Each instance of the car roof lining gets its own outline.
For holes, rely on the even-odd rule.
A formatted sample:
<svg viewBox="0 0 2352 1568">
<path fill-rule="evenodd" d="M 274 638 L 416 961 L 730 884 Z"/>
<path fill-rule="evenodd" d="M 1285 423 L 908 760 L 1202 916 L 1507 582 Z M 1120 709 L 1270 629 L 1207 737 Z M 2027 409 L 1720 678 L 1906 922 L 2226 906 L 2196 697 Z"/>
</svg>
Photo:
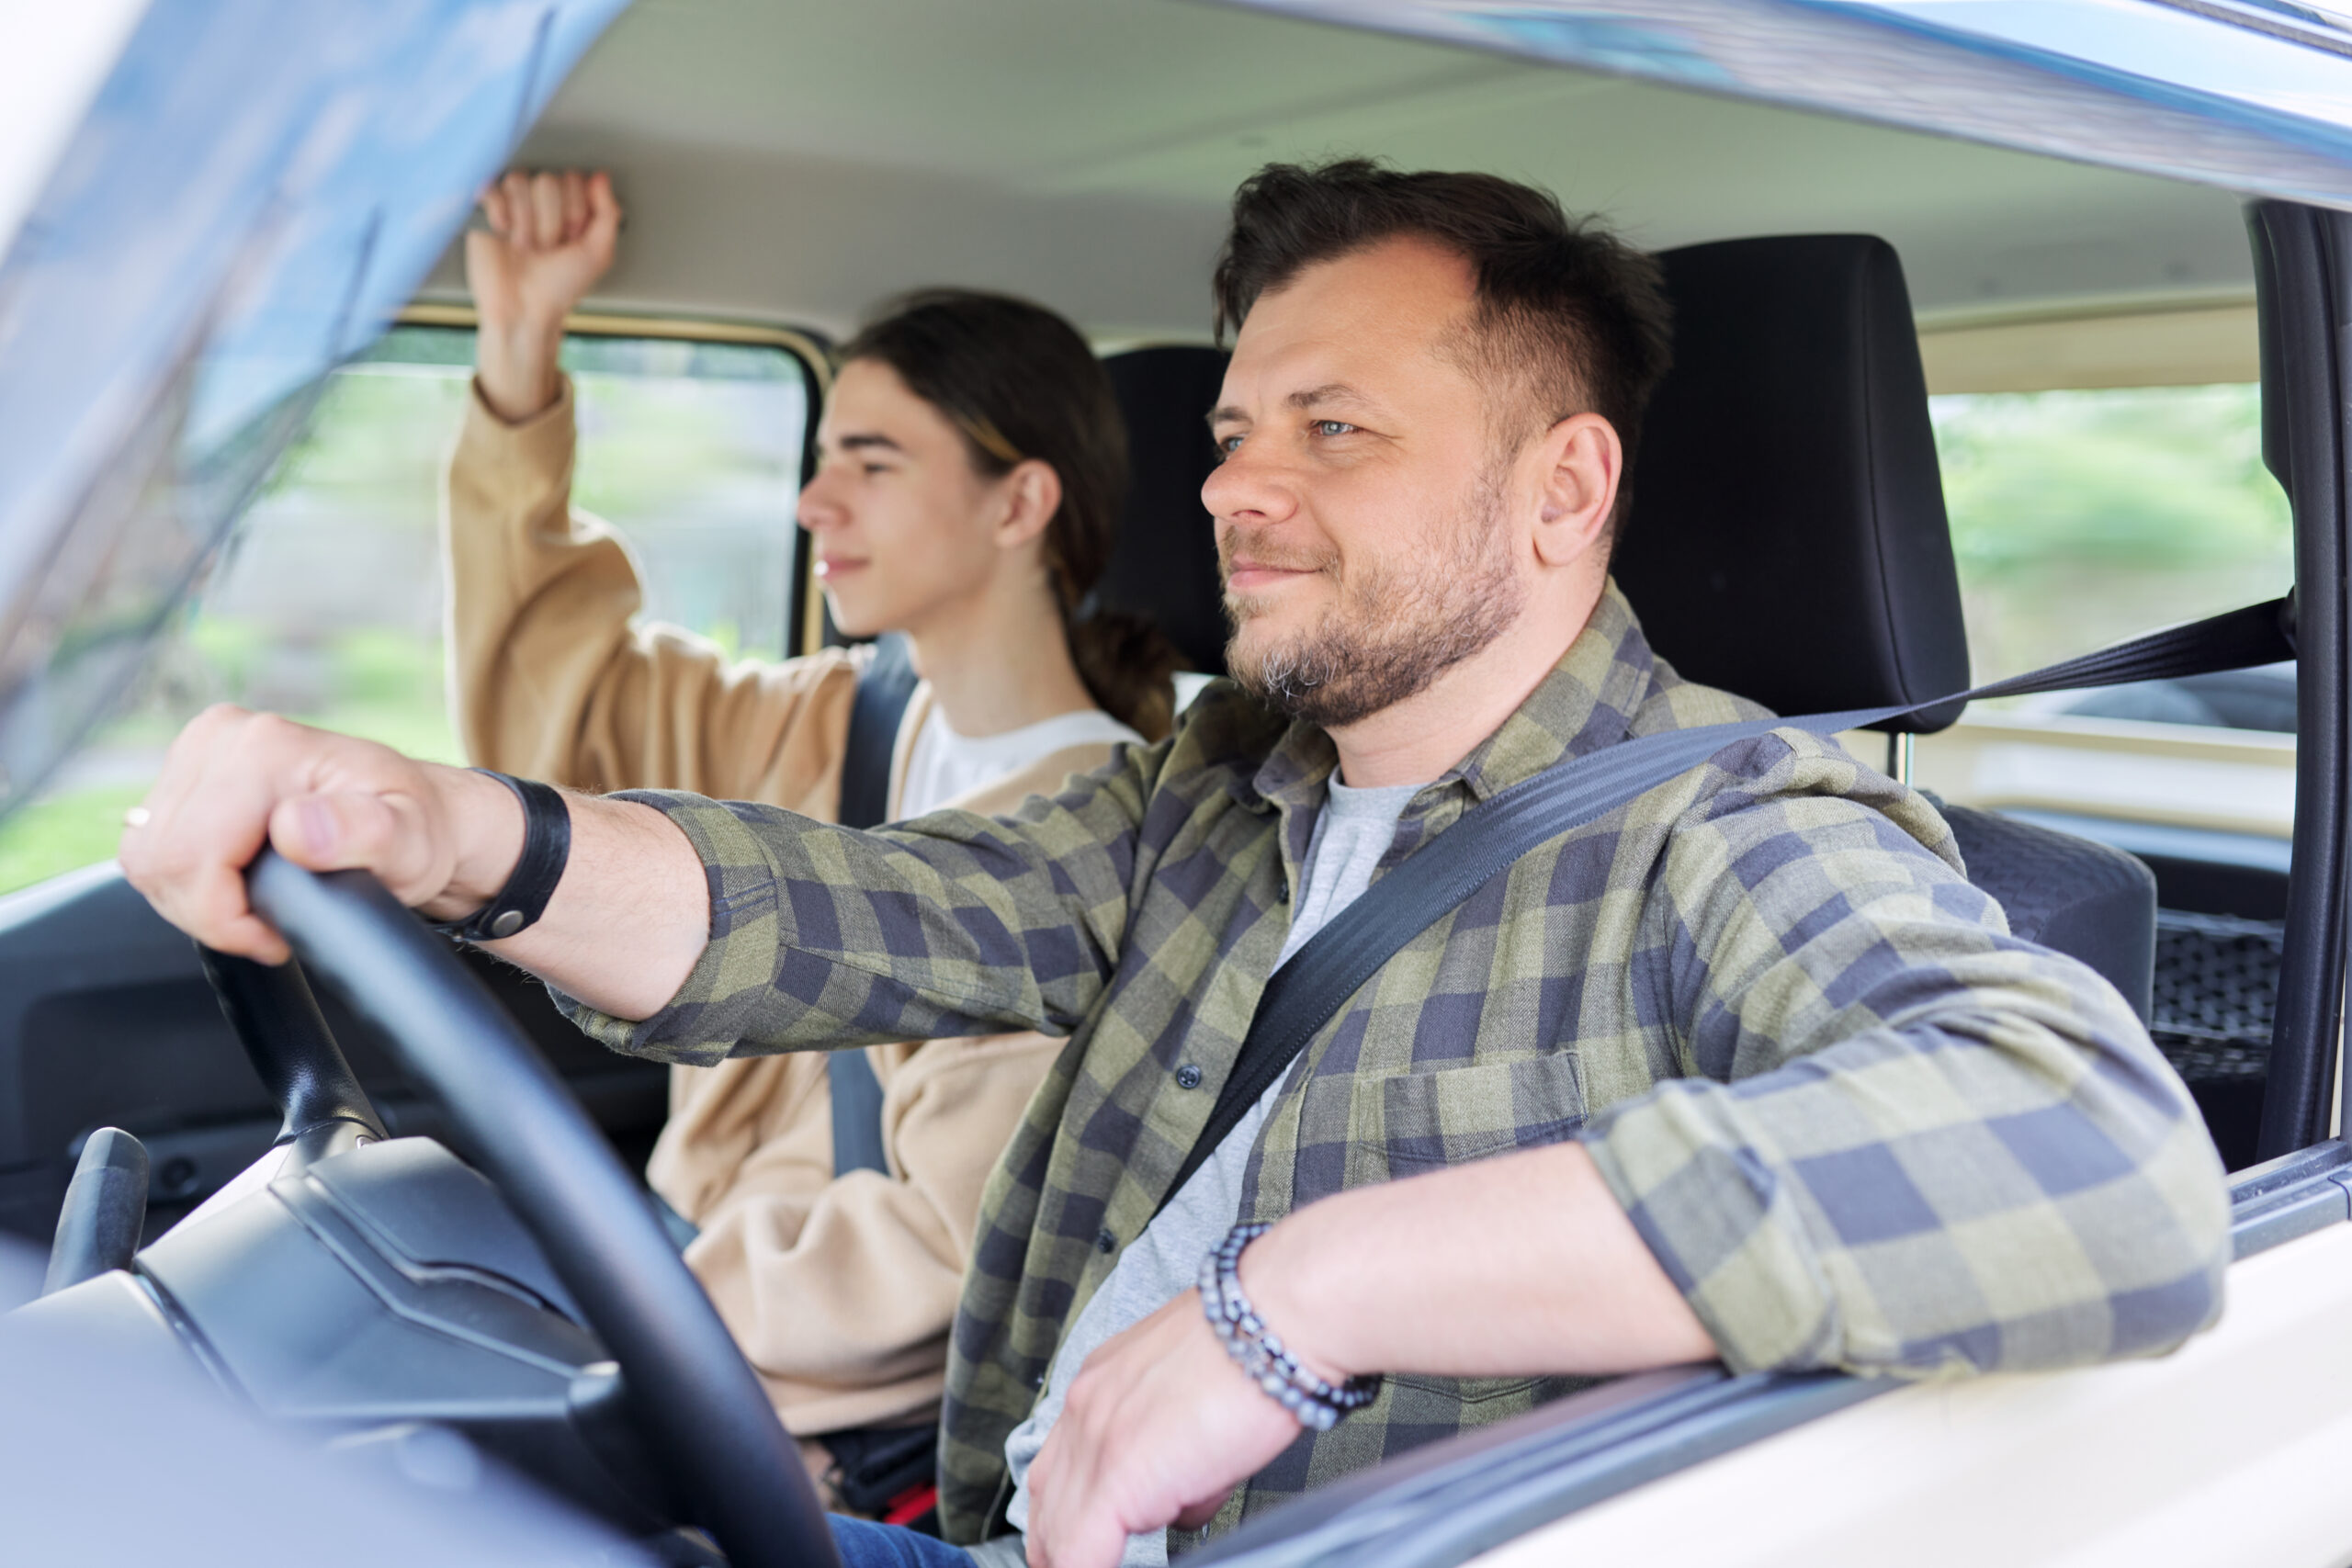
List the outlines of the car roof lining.
<svg viewBox="0 0 2352 1568">
<path fill-rule="evenodd" d="M 589 55 L 523 145 L 524 164 L 611 165 L 631 216 L 619 261 L 594 306 L 801 322 L 838 333 L 889 290 L 944 280 L 1017 290 L 1065 310 L 1099 339 L 1205 339 L 1208 273 L 1233 185 L 1266 160 L 1369 152 L 1410 166 L 1479 167 L 1551 186 L 1572 209 L 1601 211 L 1653 248 L 1747 234 L 1833 231 L 1877 232 L 1896 244 L 1922 312 L 2086 306 L 2251 289 L 2239 201 L 2231 193 L 1424 42 L 1322 27 L 1249 10 L 1163 0 L 638 0 Z M 463 294 L 454 255 L 433 275 L 427 299 Z"/>
</svg>

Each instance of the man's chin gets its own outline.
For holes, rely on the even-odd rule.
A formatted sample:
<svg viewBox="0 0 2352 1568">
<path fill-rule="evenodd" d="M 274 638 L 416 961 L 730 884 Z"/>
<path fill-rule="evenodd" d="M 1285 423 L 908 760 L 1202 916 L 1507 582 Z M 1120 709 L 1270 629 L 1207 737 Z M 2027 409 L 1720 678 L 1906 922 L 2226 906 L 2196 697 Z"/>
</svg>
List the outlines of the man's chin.
<svg viewBox="0 0 2352 1568">
<path fill-rule="evenodd" d="M 1226 649 L 1226 661 L 1228 669 L 1246 684 L 1254 684 L 1251 675 L 1264 668 L 1269 660 L 1282 647 L 1283 639 L 1272 636 L 1261 622 L 1244 620 L 1238 625 L 1228 638 Z"/>
</svg>

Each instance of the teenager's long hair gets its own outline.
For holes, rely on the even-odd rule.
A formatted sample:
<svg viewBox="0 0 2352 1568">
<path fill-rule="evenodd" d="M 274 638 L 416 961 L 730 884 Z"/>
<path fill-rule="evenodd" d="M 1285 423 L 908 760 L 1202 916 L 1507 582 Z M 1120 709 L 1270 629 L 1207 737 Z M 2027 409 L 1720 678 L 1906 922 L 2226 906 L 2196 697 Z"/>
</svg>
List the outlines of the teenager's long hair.
<svg viewBox="0 0 2352 1568">
<path fill-rule="evenodd" d="M 1090 596 L 1107 566 L 1128 485 L 1126 434 L 1109 378 L 1086 342 L 1067 321 L 1043 307 L 1012 297 L 964 289 L 931 288 L 889 300 L 839 353 L 840 361 L 871 360 L 889 367 L 910 391 L 936 409 L 961 431 L 976 470 L 995 479 L 1030 457 L 1049 464 L 1060 479 L 1063 500 L 1043 536 L 1043 557 L 1076 669 L 1099 706 L 1151 740 L 1166 736 L 1174 719 L 1171 672 L 1182 663 L 1173 645 L 1144 616 L 1099 609 Z"/>
</svg>

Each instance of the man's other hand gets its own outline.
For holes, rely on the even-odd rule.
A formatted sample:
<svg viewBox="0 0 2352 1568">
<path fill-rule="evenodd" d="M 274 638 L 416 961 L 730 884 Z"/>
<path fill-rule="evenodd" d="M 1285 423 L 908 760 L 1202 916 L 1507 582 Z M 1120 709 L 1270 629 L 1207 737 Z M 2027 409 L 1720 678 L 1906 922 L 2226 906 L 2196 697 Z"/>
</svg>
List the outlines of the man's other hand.
<svg viewBox="0 0 2352 1568">
<path fill-rule="evenodd" d="M 1025 1540 L 1031 1568 L 1116 1568 L 1129 1535 L 1169 1526 L 1195 1529 L 1213 1517 L 1233 1487 L 1261 1469 L 1303 1435 L 1297 1421 L 1250 1381 L 1219 1344 L 1205 1319 L 1197 1290 L 1189 1292 L 1094 1351 L 1073 1382 L 1064 1409 L 1028 1473 L 1031 1505 Z"/>
<path fill-rule="evenodd" d="M 492 412 L 511 423 L 527 420 L 553 404 L 560 391 L 557 365 L 564 319 L 611 265 L 622 214 L 606 174 L 574 170 L 554 173 L 509 172 L 484 190 L 481 204 L 488 228 L 466 234 L 466 272 L 479 315 L 477 351 L 481 392 Z"/>
<path fill-rule="evenodd" d="M 123 834 L 119 857 L 128 878 L 168 920 L 209 947 L 274 964 L 288 956 L 288 943 L 248 906 L 243 872 L 266 842 L 294 863 L 317 871 L 364 867 L 403 902 L 443 919 L 464 915 L 496 895 L 521 852 L 522 812 L 510 792 L 494 780 L 461 770 L 414 761 L 386 747 L 222 704 L 198 716 L 174 742 L 159 777 Z"/>
</svg>

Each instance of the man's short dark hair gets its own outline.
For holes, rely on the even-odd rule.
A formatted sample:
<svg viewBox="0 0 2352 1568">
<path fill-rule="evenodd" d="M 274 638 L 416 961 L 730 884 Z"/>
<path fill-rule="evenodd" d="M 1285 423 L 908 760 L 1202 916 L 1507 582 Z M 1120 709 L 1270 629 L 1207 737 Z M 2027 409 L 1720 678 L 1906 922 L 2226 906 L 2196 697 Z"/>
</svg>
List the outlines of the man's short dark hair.
<svg viewBox="0 0 2352 1568">
<path fill-rule="evenodd" d="M 1596 412 L 1618 430 L 1630 468 L 1646 405 L 1671 362 L 1671 312 L 1656 261 L 1590 219 L 1571 219 L 1549 192 L 1484 173 L 1398 172 L 1364 158 L 1312 165 L 1270 164 L 1244 182 L 1234 196 L 1231 229 L 1213 275 L 1218 339 L 1237 328 L 1259 298 L 1291 282 L 1305 269 L 1401 236 L 1419 236 L 1458 254 L 1474 269 L 1476 308 L 1464 368 L 1494 382 L 1495 409 L 1513 444 L 1577 412 Z M 1624 514 L 1627 483 L 1623 483 L 1611 526 Z"/>
</svg>

